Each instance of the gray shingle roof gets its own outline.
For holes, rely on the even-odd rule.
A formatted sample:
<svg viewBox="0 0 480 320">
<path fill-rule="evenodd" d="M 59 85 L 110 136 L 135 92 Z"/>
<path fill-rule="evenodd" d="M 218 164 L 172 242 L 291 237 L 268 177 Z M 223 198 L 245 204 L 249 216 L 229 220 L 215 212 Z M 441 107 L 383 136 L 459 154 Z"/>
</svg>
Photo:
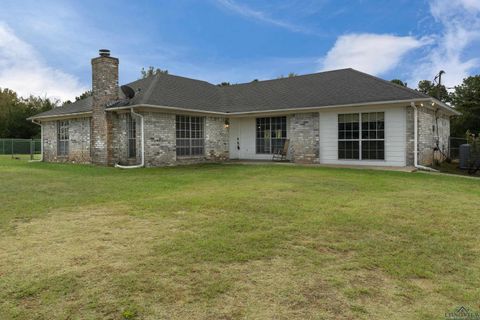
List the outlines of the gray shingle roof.
<svg viewBox="0 0 480 320">
<path fill-rule="evenodd" d="M 136 91 L 135 97 L 129 101 L 128 105 L 136 105 L 143 104 L 208 111 L 233 113 L 238 112 L 250 112 L 341 105 L 362 103 L 431 98 L 419 92 L 352 69 L 337 70 L 286 78 L 247 83 L 221 87 L 202 81 L 166 74 L 160 74 L 127 84 Z M 32 118 L 91 111 L 93 98 L 89 97 L 80 101 L 39 114 Z"/>
<path fill-rule="evenodd" d="M 58 116 L 72 114 L 83 113 L 88 112 L 92 110 L 92 98 L 91 96 L 81 100 L 52 109 L 36 115 L 27 119 L 32 119 L 40 117 Z"/>
</svg>

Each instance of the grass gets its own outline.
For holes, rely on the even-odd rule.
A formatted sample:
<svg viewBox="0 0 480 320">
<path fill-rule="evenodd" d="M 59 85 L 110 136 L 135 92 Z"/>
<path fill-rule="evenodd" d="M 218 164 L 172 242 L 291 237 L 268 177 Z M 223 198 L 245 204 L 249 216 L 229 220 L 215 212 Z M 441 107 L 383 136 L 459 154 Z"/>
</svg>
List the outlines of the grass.
<svg viewBox="0 0 480 320">
<path fill-rule="evenodd" d="M 461 304 L 478 311 L 480 298 L 480 181 L 470 179 L 411 173 L 344 169 L 265 165 L 256 166 L 219 164 L 135 170 L 121 170 L 81 165 L 34 163 L 2 157 L 0 161 L 0 319 L 201 319 L 438 319 Z"/>
</svg>

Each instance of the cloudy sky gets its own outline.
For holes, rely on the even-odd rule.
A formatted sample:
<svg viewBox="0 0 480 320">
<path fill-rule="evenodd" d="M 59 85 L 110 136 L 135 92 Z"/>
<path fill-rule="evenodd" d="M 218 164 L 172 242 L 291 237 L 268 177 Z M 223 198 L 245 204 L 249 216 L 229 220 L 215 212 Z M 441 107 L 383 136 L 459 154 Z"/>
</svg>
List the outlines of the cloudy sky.
<svg viewBox="0 0 480 320">
<path fill-rule="evenodd" d="M 260 1 L 246 0 L 104 1 L 2 0 L 0 15 L 0 87 L 13 89 L 25 96 L 30 94 L 71 99 L 91 86 L 90 59 L 96 56 L 99 48 L 108 48 L 120 61 L 120 79 L 123 84 L 138 79 L 140 68 L 152 65 L 169 71 L 173 74 L 205 80 L 215 83 L 226 81 L 233 83 L 247 82 L 256 79 L 268 79 L 292 72 L 303 74 L 341 68 L 350 67 L 388 79 L 400 78 L 414 88 L 420 79 L 432 79 L 440 69 L 446 72 L 444 79 L 447 86 L 459 84 L 465 76 L 480 73 L 480 0 L 345 1 L 339 0 L 278 0 Z"/>
</svg>

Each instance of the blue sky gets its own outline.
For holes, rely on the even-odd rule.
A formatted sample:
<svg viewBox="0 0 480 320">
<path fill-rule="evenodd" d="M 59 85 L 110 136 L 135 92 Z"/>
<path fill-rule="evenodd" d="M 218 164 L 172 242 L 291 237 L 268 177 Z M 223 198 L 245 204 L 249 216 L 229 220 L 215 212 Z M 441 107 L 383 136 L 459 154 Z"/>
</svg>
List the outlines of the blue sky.
<svg viewBox="0 0 480 320">
<path fill-rule="evenodd" d="M 225 81 L 233 83 L 247 82 L 256 79 L 270 79 L 293 72 L 302 74 L 347 67 L 352 67 L 387 79 L 400 78 L 414 88 L 419 79 L 432 79 L 439 70 L 446 70 L 445 81 L 448 86 L 458 85 L 465 76 L 480 73 L 480 0 L 377 1 L 293 0 L 252 1 L 230 0 L 122 1 L 33 1 L 3 0 L 0 15 L 0 86 L 14 89 L 22 95 L 34 94 L 69 99 L 89 88 L 91 79 L 90 59 L 96 56 L 99 48 L 108 48 L 120 61 L 120 79 L 123 84 L 138 79 L 140 68 L 150 66 L 168 69 L 170 73 L 204 80 L 214 83 Z"/>
</svg>

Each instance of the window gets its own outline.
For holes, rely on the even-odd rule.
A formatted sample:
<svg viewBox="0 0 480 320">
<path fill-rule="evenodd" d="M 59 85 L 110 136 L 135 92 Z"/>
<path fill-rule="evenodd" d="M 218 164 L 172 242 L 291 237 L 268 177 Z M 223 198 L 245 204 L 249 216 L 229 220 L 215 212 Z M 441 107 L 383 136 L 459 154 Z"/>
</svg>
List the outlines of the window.
<svg viewBox="0 0 480 320">
<path fill-rule="evenodd" d="M 136 122 L 134 118 L 132 118 L 131 114 L 127 114 L 126 119 L 127 128 L 128 152 L 128 157 L 131 158 L 135 158 L 136 156 Z"/>
<path fill-rule="evenodd" d="M 57 155 L 60 156 L 68 156 L 69 150 L 69 122 L 67 121 L 58 121 L 57 124 Z"/>
<path fill-rule="evenodd" d="M 176 155 L 180 157 L 185 156 L 204 156 L 204 118 L 202 117 L 176 115 Z"/>
<path fill-rule="evenodd" d="M 359 114 L 339 114 L 338 117 L 338 159 L 359 159 L 359 134 L 360 136 L 359 127 Z"/>
<path fill-rule="evenodd" d="M 338 159 L 369 160 L 384 160 L 385 157 L 384 152 L 384 112 L 373 112 L 369 113 L 339 114 L 338 117 Z"/>
<path fill-rule="evenodd" d="M 374 112 L 372 113 L 362 113 L 362 159 L 377 160 L 384 160 L 384 112 Z"/>
<path fill-rule="evenodd" d="M 256 118 L 256 154 L 271 154 L 283 149 L 287 137 L 286 124 L 286 117 L 270 117 L 266 118 Z"/>
</svg>

